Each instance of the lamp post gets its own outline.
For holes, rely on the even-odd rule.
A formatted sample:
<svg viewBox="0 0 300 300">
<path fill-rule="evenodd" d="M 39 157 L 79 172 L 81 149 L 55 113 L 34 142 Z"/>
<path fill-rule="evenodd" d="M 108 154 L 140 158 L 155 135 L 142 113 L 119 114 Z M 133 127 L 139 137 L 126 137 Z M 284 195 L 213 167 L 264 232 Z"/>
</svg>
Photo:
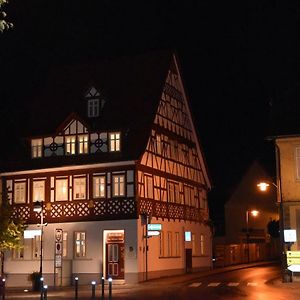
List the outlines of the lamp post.
<svg viewBox="0 0 300 300">
<path fill-rule="evenodd" d="M 249 228 L 249 213 L 254 217 L 258 216 L 259 212 L 260 211 L 254 210 L 248 210 L 247 208 L 246 213 L 246 237 L 247 253 L 247 260 L 248 264 L 250 262 L 249 239 L 250 235 Z"/>
<path fill-rule="evenodd" d="M 284 219 L 283 202 L 281 188 L 281 182 L 282 181 L 278 180 L 278 184 L 277 186 L 274 182 L 268 181 L 263 181 L 257 184 L 257 186 L 261 192 L 266 192 L 270 186 L 271 185 L 276 188 L 277 192 L 277 200 L 279 212 L 279 232 L 281 251 L 281 260 L 282 282 L 284 283 L 292 281 L 289 277 L 287 269 L 286 252 L 284 238 Z"/>
<path fill-rule="evenodd" d="M 41 201 L 36 201 L 34 204 L 33 211 L 40 213 L 40 224 L 38 224 L 41 228 L 40 245 L 40 270 L 39 272 L 41 277 L 42 277 L 43 271 L 43 229 L 47 224 L 48 223 L 44 223 L 43 208 L 43 202 Z"/>
</svg>

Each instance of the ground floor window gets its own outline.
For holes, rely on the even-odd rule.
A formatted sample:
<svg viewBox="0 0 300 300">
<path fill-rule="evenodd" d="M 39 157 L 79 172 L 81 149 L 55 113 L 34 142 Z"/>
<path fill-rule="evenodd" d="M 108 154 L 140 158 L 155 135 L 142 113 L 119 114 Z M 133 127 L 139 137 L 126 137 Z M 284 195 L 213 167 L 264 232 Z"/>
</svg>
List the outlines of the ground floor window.
<svg viewBox="0 0 300 300">
<path fill-rule="evenodd" d="M 86 255 L 86 233 L 84 232 L 75 232 L 75 257 L 79 258 L 81 257 L 85 257 Z"/>
</svg>

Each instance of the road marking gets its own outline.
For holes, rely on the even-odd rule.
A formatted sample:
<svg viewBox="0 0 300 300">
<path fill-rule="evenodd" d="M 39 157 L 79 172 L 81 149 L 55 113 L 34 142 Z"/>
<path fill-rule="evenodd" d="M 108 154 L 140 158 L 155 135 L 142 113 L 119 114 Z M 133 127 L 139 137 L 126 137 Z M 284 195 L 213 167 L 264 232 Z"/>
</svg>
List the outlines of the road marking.
<svg viewBox="0 0 300 300">
<path fill-rule="evenodd" d="M 203 283 L 199 282 L 201 283 L 193 283 L 188 286 L 190 287 L 198 287 Z"/>
<path fill-rule="evenodd" d="M 213 282 L 209 284 L 208 283 L 208 287 L 216 287 L 220 285 L 220 282 Z"/>
<path fill-rule="evenodd" d="M 228 286 L 234 286 L 232 287 L 237 286 L 240 284 L 237 282 L 231 282 L 226 285 Z"/>
<path fill-rule="evenodd" d="M 257 283 L 255 282 L 249 282 L 248 281 L 247 286 L 257 286 Z"/>
</svg>

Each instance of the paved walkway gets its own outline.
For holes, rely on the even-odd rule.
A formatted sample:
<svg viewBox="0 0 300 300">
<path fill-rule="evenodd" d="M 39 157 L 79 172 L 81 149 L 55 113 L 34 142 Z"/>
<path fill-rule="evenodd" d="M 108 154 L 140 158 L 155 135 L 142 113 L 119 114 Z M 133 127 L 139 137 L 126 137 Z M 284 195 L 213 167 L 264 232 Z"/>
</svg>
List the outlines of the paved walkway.
<svg viewBox="0 0 300 300">
<path fill-rule="evenodd" d="M 116 294 L 128 291 L 137 290 L 147 289 L 153 286 L 163 285 L 161 286 L 181 284 L 191 282 L 196 279 L 210 275 L 227 272 L 234 270 L 257 266 L 262 265 L 266 265 L 273 262 L 259 262 L 257 263 L 236 265 L 222 268 L 218 268 L 208 271 L 186 274 L 154 279 L 144 282 L 133 284 L 113 284 L 113 294 Z M 40 297 L 39 292 L 24 291 L 24 289 L 16 288 L 6 288 L 6 294 L 5 299 L 39 299 Z M 55 289 L 49 288 L 47 295 L 49 299 L 74 299 L 74 287 L 63 287 Z M 91 299 L 92 291 L 92 286 L 79 286 L 79 299 Z M 98 283 L 96 286 L 96 292 L 98 296 L 101 292 L 101 287 Z M 295 283 L 287 283 L 291 287 L 297 285 L 298 290 L 300 287 L 300 282 Z M 278 285 L 282 284 L 281 283 L 280 279 L 274 279 L 274 284 Z M 105 287 L 106 299 L 107 299 L 108 290 L 108 286 L 106 283 Z"/>
</svg>

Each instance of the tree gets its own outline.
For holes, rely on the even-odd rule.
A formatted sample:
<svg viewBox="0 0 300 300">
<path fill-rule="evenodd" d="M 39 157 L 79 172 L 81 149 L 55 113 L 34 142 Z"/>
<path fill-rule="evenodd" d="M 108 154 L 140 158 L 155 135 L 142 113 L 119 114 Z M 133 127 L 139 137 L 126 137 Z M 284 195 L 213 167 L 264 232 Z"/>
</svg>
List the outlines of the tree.
<svg viewBox="0 0 300 300">
<path fill-rule="evenodd" d="M 24 231 L 26 227 L 21 219 L 13 218 L 12 210 L 12 206 L 10 205 L 8 195 L 5 190 L 2 194 L 2 198 L 0 204 L 0 257 L 1 265 L 0 276 L 2 276 L 4 272 L 4 254 L 6 250 L 18 249 L 22 248 L 21 241 Z"/>
<path fill-rule="evenodd" d="M 13 26 L 13 24 L 9 22 L 8 22 L 5 20 L 6 14 L 3 10 L 3 5 L 8 3 L 8 1 L 6 0 L 0 0 L 0 32 L 2 32 L 6 29 L 12 28 Z"/>
</svg>

